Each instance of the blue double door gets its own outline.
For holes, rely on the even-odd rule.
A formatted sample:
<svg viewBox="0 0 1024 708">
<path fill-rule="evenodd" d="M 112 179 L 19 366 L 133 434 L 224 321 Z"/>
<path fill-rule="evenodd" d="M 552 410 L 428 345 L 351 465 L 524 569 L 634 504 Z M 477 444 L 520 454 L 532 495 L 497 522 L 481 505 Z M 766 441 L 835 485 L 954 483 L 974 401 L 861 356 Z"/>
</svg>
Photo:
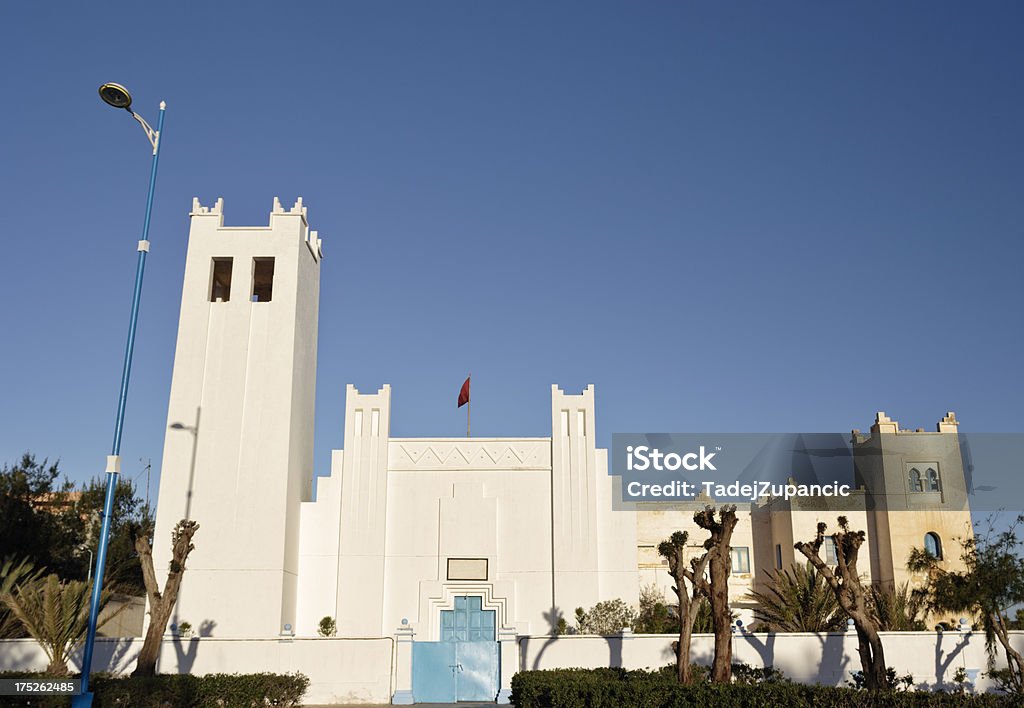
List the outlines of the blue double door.
<svg viewBox="0 0 1024 708">
<path fill-rule="evenodd" d="M 441 642 L 414 642 L 412 661 L 413 676 L 412 689 L 414 701 L 420 703 L 438 703 L 462 701 L 494 701 L 498 692 L 499 678 L 499 646 L 495 639 L 495 611 L 482 609 L 482 598 L 478 596 L 455 597 L 453 610 L 441 610 Z"/>
</svg>

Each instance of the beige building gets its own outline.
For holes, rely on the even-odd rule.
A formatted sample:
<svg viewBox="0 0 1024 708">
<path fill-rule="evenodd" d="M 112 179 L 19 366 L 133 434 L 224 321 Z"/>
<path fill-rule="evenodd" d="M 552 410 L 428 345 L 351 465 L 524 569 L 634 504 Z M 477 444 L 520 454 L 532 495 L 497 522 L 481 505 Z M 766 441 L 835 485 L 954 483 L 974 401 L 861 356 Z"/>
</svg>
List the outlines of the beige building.
<svg viewBox="0 0 1024 708">
<path fill-rule="evenodd" d="M 963 569 L 960 540 L 973 532 L 955 414 L 950 412 L 939 421 L 934 432 L 902 430 L 897 422 L 879 411 L 868 435 L 852 430 L 853 466 L 851 477 L 856 490 L 850 497 L 810 502 L 796 498 L 788 500 L 765 498 L 738 508 L 739 522 L 733 534 L 730 597 L 734 611 L 747 626 L 754 620 L 749 592 L 766 581 L 769 569 L 785 569 L 804 560 L 794 548 L 796 542 L 813 540 L 818 522 L 828 523 L 828 532 L 836 529 L 838 516 L 846 516 L 852 529 L 866 531 L 867 539 L 857 564 L 865 581 L 892 588 L 907 582 L 914 586 L 924 580 L 908 571 L 905 565 L 912 548 L 925 548 L 938 557 L 946 570 Z M 693 512 L 716 500 L 704 496 L 701 501 L 683 504 L 640 504 L 637 508 L 638 568 L 641 586 L 656 584 L 674 601 L 666 563 L 657 552 L 658 544 L 677 530 L 688 530 L 693 556 L 701 554 L 707 533 L 693 522 Z M 835 563 L 834 543 L 827 538 L 823 550 L 826 562 Z"/>
</svg>

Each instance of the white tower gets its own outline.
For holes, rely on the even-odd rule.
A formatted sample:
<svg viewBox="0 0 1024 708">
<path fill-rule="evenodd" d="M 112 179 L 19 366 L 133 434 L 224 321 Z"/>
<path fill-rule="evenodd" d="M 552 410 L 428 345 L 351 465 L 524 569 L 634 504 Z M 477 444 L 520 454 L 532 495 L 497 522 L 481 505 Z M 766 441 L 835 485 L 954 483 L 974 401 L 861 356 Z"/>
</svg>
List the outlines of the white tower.
<svg viewBox="0 0 1024 708">
<path fill-rule="evenodd" d="M 309 227 L 301 197 L 287 212 L 276 198 L 268 227 L 224 227 L 222 198 L 209 208 L 194 200 L 193 205 L 162 466 L 154 548 L 157 577 L 163 583 L 169 562 L 172 529 L 181 518 L 199 522 L 175 614 L 178 622 L 187 621 L 200 633 L 221 637 L 273 637 L 295 622 L 298 562 L 300 502 L 311 498 L 321 242 Z"/>
</svg>

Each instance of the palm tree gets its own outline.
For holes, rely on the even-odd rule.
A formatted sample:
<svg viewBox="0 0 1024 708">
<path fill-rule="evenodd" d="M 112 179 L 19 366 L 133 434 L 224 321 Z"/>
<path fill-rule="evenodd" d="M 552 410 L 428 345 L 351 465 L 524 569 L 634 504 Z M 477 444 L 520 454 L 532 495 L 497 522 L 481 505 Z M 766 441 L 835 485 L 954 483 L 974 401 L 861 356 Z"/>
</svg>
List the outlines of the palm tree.
<svg viewBox="0 0 1024 708">
<path fill-rule="evenodd" d="M 871 584 L 869 591 L 869 598 L 881 631 L 922 631 L 927 629 L 924 619 L 925 613 L 925 600 L 921 593 L 916 593 L 911 590 L 908 583 L 904 583 L 894 589 L 878 584 Z"/>
<path fill-rule="evenodd" d="M 0 564 L 0 639 L 24 637 L 24 632 L 20 624 L 2 599 L 6 595 L 22 584 L 35 581 L 41 574 L 28 559 L 17 560 L 12 557 L 6 557 Z"/>
<path fill-rule="evenodd" d="M 17 588 L 4 594 L 1 598 L 31 637 L 37 641 L 50 661 L 45 673 L 62 676 L 69 674 L 67 663 L 73 650 L 85 635 L 88 624 L 91 587 L 89 583 L 78 581 L 69 581 L 62 583 L 56 574 L 50 574 L 46 578 L 20 584 Z M 105 607 L 111 597 L 109 591 L 105 591 L 101 597 L 100 608 Z M 101 619 L 101 625 L 116 616 L 125 606 Z"/>
<path fill-rule="evenodd" d="M 704 597 L 700 597 L 695 601 L 693 629 L 693 633 L 706 634 L 713 633 L 714 629 L 712 608 L 710 602 Z M 734 617 L 731 613 L 730 618 Z"/>
<path fill-rule="evenodd" d="M 824 578 L 809 562 L 801 565 L 792 564 L 789 570 L 780 571 L 772 569 L 767 572 L 768 581 L 764 589 L 751 591 L 749 595 L 757 604 L 754 617 L 771 631 L 786 632 L 827 632 L 841 629 L 845 624 L 846 618 L 833 591 Z"/>
</svg>

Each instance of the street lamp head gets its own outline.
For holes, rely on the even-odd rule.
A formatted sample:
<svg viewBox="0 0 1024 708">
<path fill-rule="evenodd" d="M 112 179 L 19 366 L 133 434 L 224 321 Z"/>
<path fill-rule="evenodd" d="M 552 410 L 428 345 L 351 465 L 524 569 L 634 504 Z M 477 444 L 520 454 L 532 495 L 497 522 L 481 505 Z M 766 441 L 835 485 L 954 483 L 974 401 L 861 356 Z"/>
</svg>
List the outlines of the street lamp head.
<svg viewBox="0 0 1024 708">
<path fill-rule="evenodd" d="M 130 111 L 132 100 L 130 93 L 124 86 L 116 83 L 105 83 L 99 89 L 99 94 L 103 101 L 109 105 L 116 108 L 122 108 Z"/>
<path fill-rule="evenodd" d="M 179 422 L 175 422 L 170 425 L 169 428 L 175 430 L 183 430 L 187 429 L 187 426 Z"/>
</svg>

